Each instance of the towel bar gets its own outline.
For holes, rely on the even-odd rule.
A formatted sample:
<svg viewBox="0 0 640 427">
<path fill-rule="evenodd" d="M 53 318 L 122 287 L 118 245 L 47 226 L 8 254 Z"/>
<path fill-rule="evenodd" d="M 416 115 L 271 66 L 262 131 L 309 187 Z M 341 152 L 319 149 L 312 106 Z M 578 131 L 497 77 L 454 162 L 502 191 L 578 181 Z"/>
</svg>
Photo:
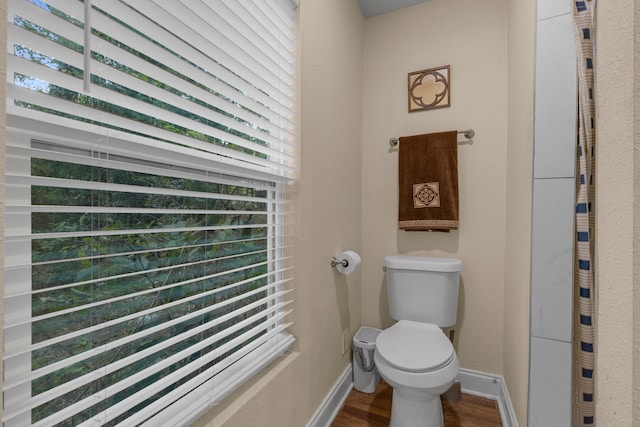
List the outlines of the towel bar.
<svg viewBox="0 0 640 427">
<path fill-rule="evenodd" d="M 458 134 L 462 134 L 468 139 L 472 139 L 475 135 L 475 131 L 472 129 L 465 129 L 467 130 L 462 130 L 457 132 Z M 398 145 L 399 141 L 399 137 L 389 138 L 389 143 L 390 147 L 394 147 Z"/>
</svg>

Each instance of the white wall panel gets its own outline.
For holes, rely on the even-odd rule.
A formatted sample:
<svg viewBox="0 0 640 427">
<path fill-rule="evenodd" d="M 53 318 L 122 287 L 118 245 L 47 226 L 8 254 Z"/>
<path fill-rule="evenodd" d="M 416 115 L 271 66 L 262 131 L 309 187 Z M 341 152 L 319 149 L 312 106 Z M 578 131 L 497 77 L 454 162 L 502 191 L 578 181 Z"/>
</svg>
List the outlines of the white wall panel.
<svg viewBox="0 0 640 427">
<path fill-rule="evenodd" d="M 531 327 L 531 335 L 569 342 L 571 342 L 571 333 L 573 254 L 573 244 L 574 178 L 557 178 L 555 179 L 535 179 L 534 186 L 532 257 Z"/>
<path fill-rule="evenodd" d="M 538 22 L 536 62 L 535 123 L 535 139 L 534 178 L 574 177 L 576 105 L 576 56 L 570 14 Z"/>
<path fill-rule="evenodd" d="M 531 341 L 531 370 L 536 373 L 530 377 L 529 414 L 528 427 L 566 427 L 571 425 L 571 344 L 553 340 L 533 337 Z"/>
</svg>

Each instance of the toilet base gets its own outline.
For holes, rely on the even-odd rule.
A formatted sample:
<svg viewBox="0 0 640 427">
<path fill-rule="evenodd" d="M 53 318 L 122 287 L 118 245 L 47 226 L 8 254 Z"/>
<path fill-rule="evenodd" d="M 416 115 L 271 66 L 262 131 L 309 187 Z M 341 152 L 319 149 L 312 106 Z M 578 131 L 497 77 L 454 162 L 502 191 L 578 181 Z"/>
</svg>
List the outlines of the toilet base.
<svg viewBox="0 0 640 427">
<path fill-rule="evenodd" d="M 442 407 L 440 396 L 421 393 L 414 393 L 407 389 L 401 390 L 394 388 L 392 402 L 391 419 L 389 427 L 444 427 Z"/>
</svg>

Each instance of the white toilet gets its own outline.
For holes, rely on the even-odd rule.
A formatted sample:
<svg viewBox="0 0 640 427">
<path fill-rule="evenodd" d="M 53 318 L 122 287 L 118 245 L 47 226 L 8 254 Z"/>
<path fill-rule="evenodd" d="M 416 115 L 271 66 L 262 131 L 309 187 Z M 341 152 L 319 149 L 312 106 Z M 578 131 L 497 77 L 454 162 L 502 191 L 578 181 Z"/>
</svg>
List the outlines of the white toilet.
<svg viewBox="0 0 640 427">
<path fill-rule="evenodd" d="M 387 256 L 384 261 L 387 285 L 390 316 L 398 322 L 383 331 L 377 336 L 374 360 L 381 377 L 393 388 L 393 396 L 390 427 L 443 427 L 443 417 L 440 397 L 453 383 L 459 371 L 459 364 L 453 345 L 440 328 L 456 324 L 459 280 L 462 263 L 459 259 L 406 256 Z"/>
</svg>

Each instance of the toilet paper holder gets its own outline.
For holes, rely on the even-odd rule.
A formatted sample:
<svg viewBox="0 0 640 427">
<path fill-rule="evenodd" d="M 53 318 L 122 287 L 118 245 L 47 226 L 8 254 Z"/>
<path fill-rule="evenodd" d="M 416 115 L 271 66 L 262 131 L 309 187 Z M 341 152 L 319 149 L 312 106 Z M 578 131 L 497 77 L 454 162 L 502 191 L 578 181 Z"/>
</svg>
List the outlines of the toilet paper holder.
<svg viewBox="0 0 640 427">
<path fill-rule="evenodd" d="M 332 257 L 331 263 L 331 267 L 335 268 L 337 265 L 341 265 L 343 267 L 348 267 L 349 263 L 350 262 L 346 259 L 340 260 L 335 257 Z"/>
<path fill-rule="evenodd" d="M 361 261 L 360 255 L 353 251 L 346 251 L 336 255 L 332 257 L 331 266 L 336 269 L 337 272 L 342 274 L 349 275 L 353 273 L 359 269 Z"/>
</svg>

